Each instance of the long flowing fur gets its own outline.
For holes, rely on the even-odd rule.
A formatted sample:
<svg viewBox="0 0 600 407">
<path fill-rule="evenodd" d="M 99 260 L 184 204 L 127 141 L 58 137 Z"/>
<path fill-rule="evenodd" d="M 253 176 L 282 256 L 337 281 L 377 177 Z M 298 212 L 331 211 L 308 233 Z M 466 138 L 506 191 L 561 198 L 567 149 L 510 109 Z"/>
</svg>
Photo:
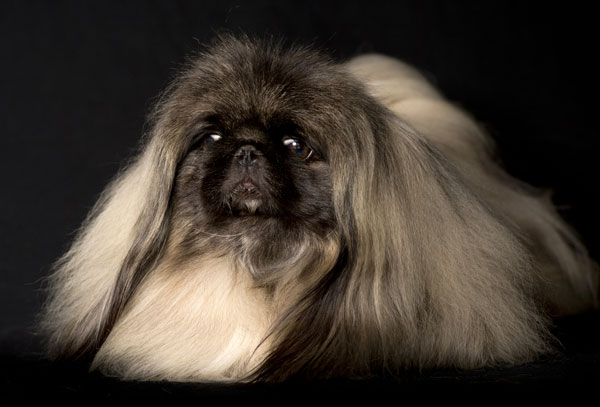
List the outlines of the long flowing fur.
<svg viewBox="0 0 600 407">
<path fill-rule="evenodd" d="M 546 195 L 510 177 L 492 159 L 493 143 L 470 116 L 451 104 L 414 69 L 395 59 L 378 55 L 360 56 L 340 66 L 310 49 L 295 47 L 286 50 L 279 44 L 226 37 L 194 61 L 165 92 L 152 115 L 153 127 L 137 157 L 106 189 L 51 278 L 50 296 L 42 318 L 51 356 L 88 360 L 93 368 L 129 379 L 210 380 L 282 380 L 292 377 L 361 377 L 418 368 L 449 366 L 464 368 L 523 363 L 553 350 L 548 328 L 551 316 L 578 312 L 597 305 L 598 273 L 580 241 L 557 214 Z M 214 81 L 211 73 L 252 72 L 252 61 L 260 61 L 271 75 L 260 76 L 266 90 L 270 77 L 314 70 L 323 94 L 307 94 L 308 103 L 322 103 L 321 117 L 308 118 L 321 133 L 331 178 L 335 228 L 324 237 L 308 231 L 284 246 L 289 256 L 266 266 L 251 255 L 259 249 L 246 239 L 197 231 L 200 249 L 193 255 L 182 255 L 188 223 L 174 199 L 176 175 L 186 171 L 180 164 L 195 141 L 190 130 L 208 110 L 195 102 L 203 97 L 202 83 Z M 247 98 L 244 81 L 230 83 L 219 97 Z M 276 104 L 274 93 L 263 92 L 271 107 Z M 211 246 L 215 239 L 229 244 Z"/>
</svg>

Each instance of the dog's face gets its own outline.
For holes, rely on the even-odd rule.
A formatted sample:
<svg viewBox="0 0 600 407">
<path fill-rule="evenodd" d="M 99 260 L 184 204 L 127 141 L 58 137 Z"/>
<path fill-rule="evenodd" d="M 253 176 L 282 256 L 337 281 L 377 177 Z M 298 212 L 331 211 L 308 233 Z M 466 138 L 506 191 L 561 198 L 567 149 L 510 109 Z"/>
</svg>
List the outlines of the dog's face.
<svg viewBox="0 0 600 407">
<path fill-rule="evenodd" d="M 172 218 L 183 226 L 184 245 L 194 252 L 201 248 L 214 251 L 215 246 L 231 250 L 259 253 L 261 258 L 267 257 L 281 261 L 297 254 L 289 251 L 297 250 L 304 242 L 324 239 L 335 227 L 331 174 L 327 156 L 332 122 L 324 117 L 324 111 L 333 109 L 331 105 L 325 107 L 326 101 L 314 100 L 314 95 L 322 94 L 311 72 L 291 73 L 284 77 L 275 77 L 267 70 L 264 76 L 267 80 L 256 86 L 249 80 L 243 80 L 244 70 L 235 70 L 191 78 L 189 84 L 203 84 L 201 92 L 183 99 L 189 102 L 179 108 L 197 121 L 190 126 L 193 141 L 178 169 L 175 181 Z M 195 112 L 203 112 L 195 117 Z"/>
<path fill-rule="evenodd" d="M 206 121 L 203 129 L 197 134 L 197 140 L 182 163 L 177 177 L 175 199 L 177 211 L 182 211 L 191 223 L 205 232 L 222 235 L 233 235 L 240 234 L 256 238 L 272 239 L 282 230 L 301 229 L 320 234 L 330 228 L 333 220 L 330 173 L 322 153 L 307 140 L 301 127 L 285 118 L 265 123 L 255 117 L 244 120 L 221 120 L 216 116 Z"/>
</svg>

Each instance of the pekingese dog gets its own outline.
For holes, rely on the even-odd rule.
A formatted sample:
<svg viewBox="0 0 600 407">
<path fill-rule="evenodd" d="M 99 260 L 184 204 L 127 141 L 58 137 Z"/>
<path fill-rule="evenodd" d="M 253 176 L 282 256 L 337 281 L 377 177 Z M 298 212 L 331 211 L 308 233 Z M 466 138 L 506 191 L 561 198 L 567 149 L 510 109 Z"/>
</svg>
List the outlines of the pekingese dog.
<svg viewBox="0 0 600 407">
<path fill-rule="evenodd" d="M 291 378 L 363 377 L 399 373 L 406 369 L 443 367 L 472 368 L 523 363 L 553 350 L 553 340 L 548 328 L 552 316 L 578 312 L 597 305 L 598 273 L 581 242 L 557 214 L 546 195 L 512 178 L 492 160 L 493 142 L 469 115 L 447 101 L 419 72 L 394 58 L 366 54 L 341 65 L 307 47 L 283 47 L 279 42 L 225 36 L 193 60 L 165 92 L 151 116 L 152 127 L 138 155 L 104 191 L 69 250 L 56 265 L 43 318 L 50 356 L 88 361 L 91 368 L 127 379 L 191 381 L 279 381 Z"/>
</svg>

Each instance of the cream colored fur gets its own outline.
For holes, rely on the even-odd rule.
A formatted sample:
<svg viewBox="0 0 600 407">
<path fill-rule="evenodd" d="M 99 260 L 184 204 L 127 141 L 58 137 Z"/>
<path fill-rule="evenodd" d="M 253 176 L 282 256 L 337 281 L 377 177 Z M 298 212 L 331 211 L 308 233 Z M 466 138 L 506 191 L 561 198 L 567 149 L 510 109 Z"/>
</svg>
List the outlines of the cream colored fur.
<svg viewBox="0 0 600 407">
<path fill-rule="evenodd" d="M 268 344 L 259 345 L 266 336 L 275 311 L 263 290 L 253 287 L 253 279 L 249 273 L 236 272 L 235 267 L 225 259 L 209 261 L 203 260 L 179 266 L 175 274 L 167 263 L 145 281 L 123 317 L 117 324 L 97 356 L 93 366 L 111 366 L 110 372 L 125 378 L 161 379 L 167 377 L 172 380 L 216 380 L 223 381 L 244 376 L 261 361 Z"/>
</svg>

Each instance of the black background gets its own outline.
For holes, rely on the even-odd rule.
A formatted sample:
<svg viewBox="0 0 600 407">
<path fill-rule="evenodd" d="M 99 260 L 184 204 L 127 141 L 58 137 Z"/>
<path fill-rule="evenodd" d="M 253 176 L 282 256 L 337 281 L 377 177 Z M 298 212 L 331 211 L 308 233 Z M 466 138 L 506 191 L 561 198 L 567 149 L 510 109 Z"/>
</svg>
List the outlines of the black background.
<svg viewBox="0 0 600 407">
<path fill-rule="evenodd" d="M 47 379 L 54 366 L 32 362 L 28 357 L 39 348 L 30 328 L 42 301 L 41 280 L 47 274 L 53 261 L 66 249 L 73 234 L 107 182 L 133 153 L 152 102 L 187 56 L 220 32 L 227 31 L 277 36 L 322 47 L 341 60 L 363 52 L 381 52 L 404 59 L 422 69 L 449 98 L 469 110 L 492 132 L 508 172 L 536 186 L 551 189 L 564 217 L 577 229 L 593 255 L 599 258 L 597 177 L 599 140 L 597 127 L 598 61 L 598 27 L 593 9 L 574 4 L 511 2 L 402 1 L 392 2 L 312 1 L 219 1 L 35 2 L 7 1 L 0 4 L 0 174 L 2 178 L 0 208 L 0 351 L 4 376 L 12 384 Z M 598 376 L 599 350 L 597 314 L 565 322 L 578 356 L 595 355 L 595 365 L 585 364 L 586 372 Z M 530 378 L 566 380 L 565 365 L 544 364 L 526 372 Z M 482 374 L 491 382 L 522 375 L 522 371 L 495 371 Z M 94 387 L 99 394 L 120 384 L 96 377 Z M 471 383 L 481 376 L 455 374 L 450 382 Z M 72 377 L 53 381 L 52 386 L 63 387 Z M 429 384 L 436 374 L 421 379 Z M 194 394 L 202 393 L 204 388 L 194 388 Z M 90 389 L 75 386 L 75 392 Z"/>
</svg>

